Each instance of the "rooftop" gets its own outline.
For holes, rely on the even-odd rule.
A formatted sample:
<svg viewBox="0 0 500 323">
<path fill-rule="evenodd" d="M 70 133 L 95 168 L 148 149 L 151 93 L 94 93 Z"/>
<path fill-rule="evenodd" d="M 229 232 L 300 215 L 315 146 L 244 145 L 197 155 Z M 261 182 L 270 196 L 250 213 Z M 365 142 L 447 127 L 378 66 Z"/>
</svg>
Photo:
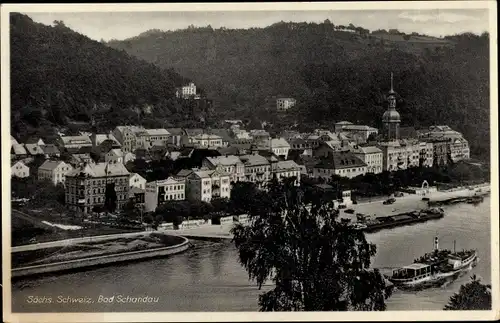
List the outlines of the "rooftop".
<svg viewBox="0 0 500 323">
<path fill-rule="evenodd" d="M 62 142 L 64 145 L 73 144 L 92 144 L 91 139 L 87 136 L 83 136 L 79 135 L 81 136 L 60 136 L 60 138 Z"/>
<path fill-rule="evenodd" d="M 324 159 L 315 165 L 315 168 L 326 169 L 343 169 L 368 166 L 362 160 L 357 157 L 351 152 L 341 151 L 343 152 L 334 152 L 330 158 Z"/>
<path fill-rule="evenodd" d="M 232 155 L 228 155 L 230 156 L 224 156 L 208 157 L 206 158 L 209 162 L 215 166 L 216 165 L 228 166 L 238 164 L 236 163 L 241 163 L 240 157 Z"/>
<path fill-rule="evenodd" d="M 66 175 L 70 177 L 80 176 L 82 175 L 86 177 L 94 177 L 119 176 L 129 176 L 130 173 L 128 171 L 122 163 L 100 163 L 96 164 L 87 164 L 82 167 L 75 169 Z"/>
<path fill-rule="evenodd" d="M 296 170 L 300 169 L 300 166 L 295 162 L 291 160 L 287 160 L 283 161 L 278 161 L 276 165 L 276 168 L 279 170 Z"/>
<path fill-rule="evenodd" d="M 61 163 L 65 163 L 62 161 L 52 161 L 46 160 L 39 168 L 39 170 L 45 170 L 52 171 L 58 167 Z"/>
<path fill-rule="evenodd" d="M 422 269 L 428 267 L 429 267 L 429 265 L 420 263 L 413 263 L 413 264 L 402 267 L 405 269 L 417 270 Z"/>
<path fill-rule="evenodd" d="M 256 154 L 248 154 L 250 155 L 246 155 L 240 156 L 240 160 L 245 164 L 245 166 L 251 167 L 252 166 L 269 165 L 269 162 L 266 157 Z"/>
<path fill-rule="evenodd" d="M 160 128 L 156 128 L 158 129 L 147 129 L 145 130 L 148 135 L 153 136 L 169 136 L 170 134 L 166 129 Z"/>
</svg>

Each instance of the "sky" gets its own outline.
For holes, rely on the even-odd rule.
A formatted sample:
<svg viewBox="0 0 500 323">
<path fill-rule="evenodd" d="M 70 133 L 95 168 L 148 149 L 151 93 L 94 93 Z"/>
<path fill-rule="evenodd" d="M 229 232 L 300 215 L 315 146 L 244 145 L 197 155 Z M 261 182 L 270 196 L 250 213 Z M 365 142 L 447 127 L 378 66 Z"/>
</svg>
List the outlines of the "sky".
<svg viewBox="0 0 500 323">
<path fill-rule="evenodd" d="M 472 32 L 479 34 L 489 29 L 489 19 L 487 9 L 437 9 L 431 10 L 342 10 L 288 11 L 283 10 L 263 11 L 202 11 L 112 12 L 25 12 L 35 21 L 52 26 L 54 20 L 61 20 L 70 28 L 95 40 L 107 40 L 116 39 L 121 40 L 136 36 L 150 29 L 171 30 L 183 29 L 191 25 L 199 27 L 210 25 L 214 28 L 224 27 L 233 29 L 257 27 L 265 27 L 280 21 L 307 22 L 323 22 L 326 18 L 335 24 L 347 25 L 350 23 L 370 30 L 383 29 L 397 29 L 403 32 L 416 32 L 437 37 L 465 32 Z"/>
</svg>

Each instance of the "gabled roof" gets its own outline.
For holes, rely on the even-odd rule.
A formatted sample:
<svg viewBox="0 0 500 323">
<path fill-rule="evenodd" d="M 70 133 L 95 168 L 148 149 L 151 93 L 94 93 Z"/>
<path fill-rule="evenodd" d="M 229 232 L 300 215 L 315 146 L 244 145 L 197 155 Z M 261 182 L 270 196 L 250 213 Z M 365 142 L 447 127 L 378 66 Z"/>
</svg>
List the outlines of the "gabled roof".
<svg viewBox="0 0 500 323">
<path fill-rule="evenodd" d="M 130 178 L 134 177 L 138 177 L 145 180 L 146 179 L 139 174 L 137 173 L 130 173 Z"/>
<path fill-rule="evenodd" d="M 363 167 L 368 166 L 362 160 L 355 156 L 352 152 L 343 151 L 341 152 L 334 152 L 330 158 L 323 159 L 313 167 L 323 169 L 344 169 L 358 167 Z"/>
<path fill-rule="evenodd" d="M 113 141 L 113 145 L 120 146 L 122 145 L 118 141 L 113 134 L 109 133 L 110 134 L 96 134 L 96 145 L 101 145 L 104 141 L 109 140 Z"/>
<path fill-rule="evenodd" d="M 67 165 L 67 164 L 62 161 L 51 161 L 47 160 L 37 169 L 42 170 L 46 170 L 51 171 L 55 170 L 58 166 L 62 164 Z M 68 165 L 69 166 L 71 167 L 72 166 Z"/>
<path fill-rule="evenodd" d="M 185 179 L 183 178 L 175 177 L 171 176 L 164 180 L 160 180 L 153 182 L 154 184 L 158 186 L 161 185 L 166 185 L 173 184 L 184 183 Z"/>
<path fill-rule="evenodd" d="M 11 161 L 11 167 L 13 167 L 18 164 L 20 164 L 25 167 L 28 167 L 26 164 L 21 161 Z"/>
<path fill-rule="evenodd" d="M 293 170 L 299 170 L 300 168 L 300 166 L 298 164 L 291 160 L 287 160 L 283 161 L 278 161 L 276 165 L 276 167 L 277 169 L 282 171 Z"/>
<path fill-rule="evenodd" d="M 63 145 L 76 144 L 81 144 L 90 145 L 92 144 L 91 139 L 87 136 L 60 136 L 61 142 L 62 140 Z"/>
<path fill-rule="evenodd" d="M 45 154 L 59 154 L 60 152 L 57 146 L 53 144 L 48 144 L 44 146 L 43 145 L 42 149 Z"/>
<path fill-rule="evenodd" d="M 176 176 L 181 177 L 186 177 L 193 173 L 194 171 L 191 169 L 182 169 L 182 170 L 178 172 Z"/>
<path fill-rule="evenodd" d="M 243 162 L 246 167 L 258 166 L 265 165 L 269 165 L 269 161 L 263 156 L 255 154 L 250 154 L 246 155 L 240 156 L 240 160 Z"/>
<path fill-rule="evenodd" d="M 238 156 L 230 155 L 228 156 L 227 156 L 206 157 L 206 160 L 210 162 L 212 165 L 217 166 L 217 165 L 228 166 L 237 164 L 242 162 Z"/>
<path fill-rule="evenodd" d="M 145 131 L 148 135 L 153 136 L 169 136 L 170 134 L 170 132 L 163 128 L 158 128 L 156 129 L 145 129 Z"/>
<path fill-rule="evenodd" d="M 90 177 L 95 177 L 118 176 L 127 176 L 130 174 L 122 163 L 99 163 L 97 164 L 87 164 L 82 167 L 76 168 L 66 175 L 71 177 L 83 175 Z"/>
<path fill-rule="evenodd" d="M 15 145 L 19 144 L 17 140 L 12 136 L 11 137 L 11 145 Z"/>
<path fill-rule="evenodd" d="M 39 145 L 35 143 L 36 144 L 26 144 L 25 147 L 29 154 L 34 155 L 40 155 L 44 153 L 42 149 Z"/>
<path fill-rule="evenodd" d="M 27 153 L 27 152 L 23 144 L 16 144 L 12 145 L 12 152 L 16 155 L 26 155 Z"/>
<path fill-rule="evenodd" d="M 272 149 L 273 148 L 290 148 L 290 144 L 283 138 L 272 138 L 270 144 Z"/>
</svg>

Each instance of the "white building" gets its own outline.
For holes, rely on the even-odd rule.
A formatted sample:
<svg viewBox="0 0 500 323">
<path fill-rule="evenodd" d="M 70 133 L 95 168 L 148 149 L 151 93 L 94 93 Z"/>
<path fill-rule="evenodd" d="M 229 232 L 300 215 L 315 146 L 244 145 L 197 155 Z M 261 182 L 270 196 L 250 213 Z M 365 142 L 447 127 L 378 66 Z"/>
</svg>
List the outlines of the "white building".
<svg viewBox="0 0 500 323">
<path fill-rule="evenodd" d="M 367 173 L 373 173 L 377 174 L 382 172 L 383 164 L 383 155 L 382 151 L 378 148 L 373 146 L 363 147 L 360 146 L 352 150 L 353 154 L 364 162 L 367 166 Z"/>
<path fill-rule="evenodd" d="M 216 170 L 194 170 L 191 174 L 187 176 L 186 181 L 187 188 L 186 191 L 188 198 L 209 202 L 214 198 L 230 198 L 231 191 L 230 176 L 229 174 Z"/>
<path fill-rule="evenodd" d="M 107 153 L 105 155 L 105 162 L 108 163 L 119 163 L 126 164 L 130 161 L 134 160 L 135 156 L 131 153 L 129 152 L 125 153 L 120 149 L 112 149 Z"/>
<path fill-rule="evenodd" d="M 432 167 L 433 165 L 434 157 L 433 144 L 430 142 L 419 142 L 419 160 L 421 164 L 421 166 L 426 167 Z"/>
<path fill-rule="evenodd" d="M 415 140 L 391 140 L 393 141 L 381 142 L 377 146 L 382 150 L 383 154 L 383 171 L 393 171 L 402 170 L 406 169 L 410 167 L 418 167 L 420 163 L 420 158 L 421 154 L 420 149 L 420 143 Z"/>
<path fill-rule="evenodd" d="M 296 99 L 292 98 L 279 98 L 277 99 L 276 100 L 276 107 L 278 111 L 286 111 L 292 107 L 296 104 Z"/>
<path fill-rule="evenodd" d="M 244 163 L 245 175 L 245 180 L 257 184 L 258 188 L 263 188 L 270 179 L 271 173 L 271 166 L 269 162 L 265 157 L 258 154 L 250 154 L 246 155 L 240 156 L 240 160 Z"/>
<path fill-rule="evenodd" d="M 84 135 L 85 136 L 60 136 L 57 140 L 57 144 L 58 144 L 60 148 L 71 149 L 78 149 L 84 147 L 92 147 L 92 142 L 90 138 L 89 137 Z"/>
<path fill-rule="evenodd" d="M 268 150 L 272 151 L 275 155 L 283 157 L 285 159 L 287 159 L 290 148 L 290 144 L 283 138 L 272 138 L 274 139 L 269 139 L 268 148 Z"/>
<path fill-rule="evenodd" d="M 190 82 L 190 83 L 177 89 L 176 94 L 177 97 L 187 99 L 185 98 L 193 97 L 197 98 L 197 90 L 196 85 L 192 82 Z"/>
<path fill-rule="evenodd" d="M 144 178 L 140 175 L 136 173 L 131 173 L 130 175 L 129 182 L 129 186 L 130 188 L 135 187 L 142 189 L 145 189 L 146 183 L 146 179 Z"/>
<path fill-rule="evenodd" d="M 362 143 L 366 142 L 370 135 L 377 135 L 378 133 L 378 129 L 365 125 L 343 124 L 345 125 L 339 125 L 339 128 L 338 126 L 340 132 L 344 132 L 350 134 L 355 138 L 359 138 L 358 143 Z"/>
<path fill-rule="evenodd" d="M 278 161 L 275 166 L 273 170 L 273 176 L 276 176 L 277 181 L 281 181 L 285 178 L 295 177 L 295 185 L 299 186 L 300 184 L 300 180 L 301 168 L 298 164 L 291 160 L 286 160 L 288 161 Z"/>
<path fill-rule="evenodd" d="M 313 177 L 318 178 L 330 179 L 332 175 L 336 175 L 344 177 L 353 178 L 357 176 L 366 174 L 367 170 L 367 164 L 360 159 L 351 152 L 345 151 L 335 152 L 327 159 L 322 160 L 314 166 L 313 171 Z"/>
<path fill-rule="evenodd" d="M 214 148 L 223 147 L 223 144 L 222 139 L 220 136 L 211 134 L 197 134 L 199 135 L 190 136 L 189 138 L 189 142 L 197 147 L 202 148 Z"/>
<path fill-rule="evenodd" d="M 143 129 L 135 126 L 117 126 L 112 132 L 115 138 L 121 143 L 122 147 L 121 147 L 124 152 L 134 152 L 137 147 L 137 139 L 136 132 Z"/>
<path fill-rule="evenodd" d="M 67 164 L 63 161 L 52 161 L 46 160 L 38 169 L 38 180 L 45 180 L 43 179 L 50 180 L 55 186 L 59 183 L 65 184 L 65 177 L 66 175 L 74 169 L 71 165 Z"/>
<path fill-rule="evenodd" d="M 206 157 L 202 162 L 202 166 L 211 169 L 216 169 L 222 172 L 230 174 L 231 178 L 231 182 L 245 181 L 245 167 L 243 163 L 238 156 L 230 155 L 228 156 Z"/>
<path fill-rule="evenodd" d="M 16 161 L 18 162 L 14 162 L 11 166 L 11 177 L 25 178 L 30 176 L 30 171 L 29 167 L 25 165 L 22 161 Z"/>
<path fill-rule="evenodd" d="M 145 212 L 154 212 L 158 206 L 167 201 L 182 200 L 186 199 L 186 185 L 184 179 L 174 177 L 170 177 L 164 180 L 163 180 L 146 183 L 145 198 Z"/>
</svg>

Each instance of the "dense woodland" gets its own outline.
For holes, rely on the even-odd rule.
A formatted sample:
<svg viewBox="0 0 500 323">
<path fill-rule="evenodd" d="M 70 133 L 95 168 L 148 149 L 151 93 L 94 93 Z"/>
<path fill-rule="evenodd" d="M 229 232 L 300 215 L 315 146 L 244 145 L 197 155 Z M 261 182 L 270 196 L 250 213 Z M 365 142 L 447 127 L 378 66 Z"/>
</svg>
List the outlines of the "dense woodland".
<svg viewBox="0 0 500 323">
<path fill-rule="evenodd" d="M 215 102 L 220 117 L 232 117 L 268 120 L 277 125 L 286 123 L 312 127 L 346 119 L 379 127 L 381 116 L 385 108 L 385 96 L 390 86 L 390 72 L 394 73 L 395 90 L 400 94 L 399 105 L 403 125 L 422 127 L 432 124 L 446 124 L 463 132 L 472 145 L 473 154 L 487 157 L 489 149 L 489 35 L 462 34 L 438 39 L 415 34 L 402 36 L 399 32 L 378 31 L 370 33 L 363 28 L 356 33 L 339 31 L 332 22 L 319 23 L 278 23 L 268 27 L 243 30 L 200 28 L 191 27 L 183 30 L 165 32 L 154 30 L 123 41 L 109 41 L 108 45 L 128 52 L 164 68 L 174 68 L 182 74 L 195 80 Z M 274 95 L 285 95 L 297 98 L 299 105 L 285 117 L 269 113 Z"/>
<path fill-rule="evenodd" d="M 229 117 L 245 119 L 258 126 L 264 119 L 279 128 L 294 124 L 305 129 L 331 125 L 334 121 L 347 120 L 379 127 L 381 116 L 385 108 L 385 97 L 390 85 L 390 72 L 394 72 L 395 89 L 400 95 L 398 109 L 402 116 L 402 125 L 422 127 L 432 124 L 446 124 L 464 133 L 471 145 L 473 156 L 489 159 L 489 35 L 462 34 L 438 39 L 417 34 L 407 35 L 392 31 L 371 32 L 360 27 L 342 26 L 358 33 L 341 32 L 334 23 L 278 23 L 268 27 L 242 30 L 194 28 L 170 32 L 154 30 L 124 41 L 96 42 L 67 28 L 62 21 L 56 21 L 53 27 L 36 23 L 23 14 L 11 14 L 11 51 L 12 134 L 21 141 L 30 135 L 49 139 L 60 129 L 69 134 L 90 128 L 90 121 L 94 119 L 99 131 L 108 131 L 118 124 L 142 124 L 149 127 L 172 126 L 189 127 L 202 126 Z M 191 79 L 214 101 L 214 114 L 204 123 L 193 102 L 174 99 L 174 88 Z M 297 98 L 298 105 L 284 116 L 271 111 L 275 95 L 288 95 Z M 151 114 L 145 113 L 145 107 L 151 107 Z"/>
<path fill-rule="evenodd" d="M 187 123 L 195 118 L 189 114 L 191 102 L 182 103 L 175 99 L 175 87 L 188 81 L 171 69 L 162 69 L 152 64 L 131 56 L 124 51 L 116 50 L 88 38 L 67 28 L 62 21 L 56 21 L 53 27 L 33 22 L 28 16 L 13 13 L 10 18 L 11 38 L 11 124 L 12 134 L 20 141 L 29 136 L 52 137 L 58 128 L 70 133 L 88 129 L 90 121 L 94 119 L 99 130 L 106 131 L 119 124 L 143 124 L 150 127 Z M 151 114 L 144 114 L 146 106 L 151 107 Z"/>
</svg>

